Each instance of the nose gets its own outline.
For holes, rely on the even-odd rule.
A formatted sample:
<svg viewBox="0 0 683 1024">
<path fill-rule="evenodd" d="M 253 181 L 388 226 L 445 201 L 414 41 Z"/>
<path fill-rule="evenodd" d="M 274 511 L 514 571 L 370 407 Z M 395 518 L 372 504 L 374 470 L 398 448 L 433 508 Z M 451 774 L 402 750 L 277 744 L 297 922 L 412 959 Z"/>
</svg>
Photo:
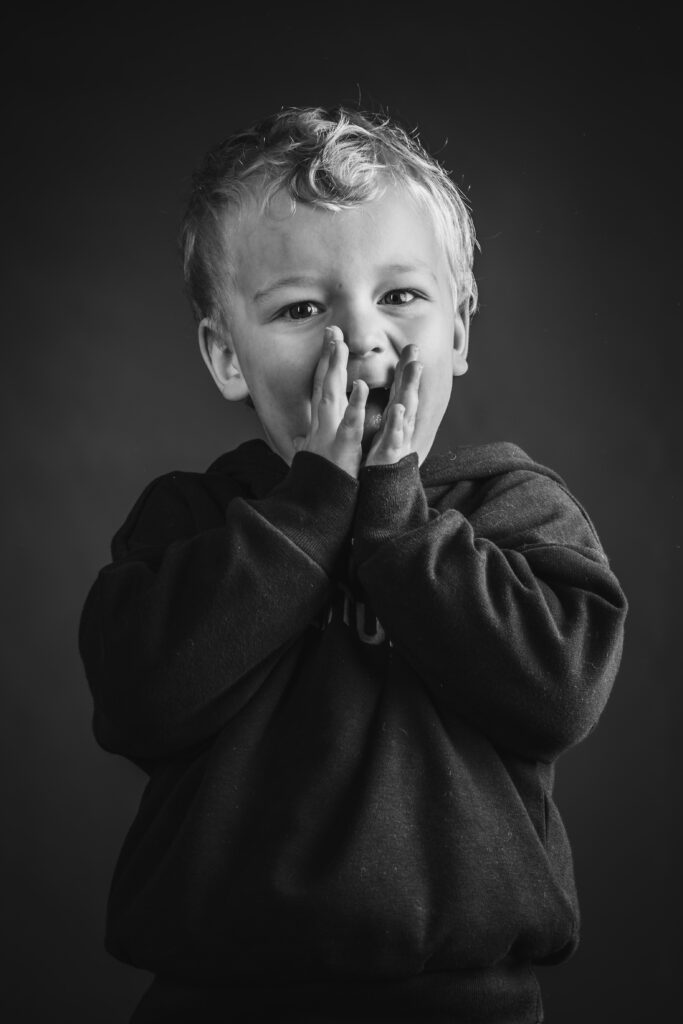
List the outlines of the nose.
<svg viewBox="0 0 683 1024">
<path fill-rule="evenodd" d="M 386 350 L 389 344 L 384 327 L 372 308 L 362 309 L 348 309 L 341 315 L 337 317 L 336 322 L 340 327 L 349 350 L 350 358 L 363 359 Z"/>
</svg>

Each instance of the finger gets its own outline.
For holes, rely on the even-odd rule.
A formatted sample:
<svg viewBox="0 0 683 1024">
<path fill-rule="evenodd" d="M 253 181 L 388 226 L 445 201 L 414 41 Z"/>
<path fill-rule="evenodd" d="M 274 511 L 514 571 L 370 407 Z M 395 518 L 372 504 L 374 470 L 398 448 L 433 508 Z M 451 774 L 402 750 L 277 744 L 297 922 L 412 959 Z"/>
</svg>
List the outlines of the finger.
<svg viewBox="0 0 683 1024">
<path fill-rule="evenodd" d="M 416 360 L 419 351 L 416 345 L 411 344 L 402 349 L 395 370 L 394 379 L 390 390 L 388 407 L 394 402 L 403 403 L 404 399 L 403 393 L 405 372 L 407 367 L 411 362 Z"/>
<path fill-rule="evenodd" d="M 343 341 L 339 341 L 333 336 L 328 341 L 330 352 L 328 367 L 322 383 L 321 397 L 318 409 L 319 425 L 324 430 L 329 430 L 334 436 L 348 404 L 346 394 L 347 376 L 348 348 Z"/>
<path fill-rule="evenodd" d="M 412 434 L 419 403 L 419 388 L 423 367 L 421 363 L 412 360 L 406 367 L 402 379 L 402 393 L 399 397 L 399 402 L 405 406 L 404 429 L 409 426 Z"/>
<path fill-rule="evenodd" d="M 383 465 L 395 463 L 405 454 L 404 447 L 404 437 L 403 422 L 405 414 L 405 408 L 399 404 L 394 404 L 389 411 L 386 420 L 375 439 L 366 460 L 366 465 Z"/>
<path fill-rule="evenodd" d="M 342 332 L 339 328 L 333 328 L 334 334 L 334 352 L 331 358 L 328 376 L 333 396 L 337 400 L 346 408 L 347 400 L 347 373 L 349 350 L 344 340 Z"/>
<path fill-rule="evenodd" d="M 406 385 L 412 380 L 411 376 L 418 359 L 419 351 L 417 346 L 411 344 L 402 350 L 400 362 L 400 369 L 399 382 L 396 393 L 396 401 L 402 403 L 404 399 Z"/>
<path fill-rule="evenodd" d="M 342 439 L 345 443 L 360 444 L 362 440 L 365 416 L 365 410 L 369 389 L 365 382 L 357 380 L 353 383 L 347 406 L 341 421 L 338 436 L 341 434 Z"/>
<path fill-rule="evenodd" d="M 323 382 L 327 373 L 330 359 L 330 349 L 328 343 L 324 342 L 323 349 L 314 374 L 311 402 L 311 430 L 314 431 L 318 429 L 318 413 L 323 387 Z"/>
<path fill-rule="evenodd" d="M 396 451 L 401 449 L 403 444 L 403 429 L 405 414 L 405 407 L 401 404 L 395 403 L 391 409 L 385 427 L 384 434 L 383 447 L 387 453 Z"/>
<path fill-rule="evenodd" d="M 328 402 L 335 394 L 335 381 L 339 374 L 339 364 L 340 352 L 343 347 L 343 337 L 338 327 L 325 328 L 325 339 L 324 344 L 327 355 L 326 367 L 321 379 L 321 397 Z"/>
<path fill-rule="evenodd" d="M 399 356 L 399 360 L 395 368 L 394 375 L 389 394 L 387 408 L 389 408 L 398 394 L 400 386 L 402 373 L 402 365 L 401 356 Z"/>
</svg>

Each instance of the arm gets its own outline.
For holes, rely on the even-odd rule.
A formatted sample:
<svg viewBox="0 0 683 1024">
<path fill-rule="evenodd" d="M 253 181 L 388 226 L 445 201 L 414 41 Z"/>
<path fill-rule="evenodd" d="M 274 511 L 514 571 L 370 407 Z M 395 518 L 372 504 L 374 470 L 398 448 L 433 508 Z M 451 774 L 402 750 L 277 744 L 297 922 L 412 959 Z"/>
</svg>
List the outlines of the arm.
<svg viewBox="0 0 683 1024">
<path fill-rule="evenodd" d="M 299 453 L 285 481 L 262 501 L 232 500 L 227 507 L 224 526 L 195 532 L 183 493 L 170 481 L 160 481 L 146 496 L 127 544 L 118 544 L 118 558 L 100 573 L 86 601 L 80 624 L 80 649 L 95 702 L 94 733 L 104 748 L 140 760 L 173 754 L 212 735 L 245 704 L 291 641 L 301 634 L 328 600 L 335 565 L 349 531 L 356 498 L 357 481 L 318 455 Z M 168 532 L 169 522 L 180 537 L 155 543 L 153 538 Z"/>
<path fill-rule="evenodd" d="M 80 648 L 95 703 L 94 731 L 102 747 L 141 762 L 175 754 L 208 738 L 244 706 L 291 645 L 327 603 L 337 562 L 349 535 L 356 500 L 364 408 L 364 394 L 346 402 L 346 351 L 334 346 L 325 350 L 316 370 L 311 403 L 311 425 L 284 481 L 262 500 L 228 499 L 224 519 L 207 530 L 215 518 L 193 508 L 196 493 L 184 493 L 171 476 L 148 489 L 113 546 L 114 562 L 101 572 L 87 599 L 80 622 Z"/>
<path fill-rule="evenodd" d="M 396 463 L 362 469 L 354 542 L 356 572 L 391 640 L 424 682 L 436 702 L 467 718 L 496 744 L 524 757 L 550 761 L 593 729 L 607 699 L 619 663 L 626 602 L 589 523 L 577 503 L 555 482 L 528 469 L 507 474 L 487 484 L 485 502 L 467 519 L 455 509 L 439 513 L 428 509 L 414 453 Z"/>
</svg>

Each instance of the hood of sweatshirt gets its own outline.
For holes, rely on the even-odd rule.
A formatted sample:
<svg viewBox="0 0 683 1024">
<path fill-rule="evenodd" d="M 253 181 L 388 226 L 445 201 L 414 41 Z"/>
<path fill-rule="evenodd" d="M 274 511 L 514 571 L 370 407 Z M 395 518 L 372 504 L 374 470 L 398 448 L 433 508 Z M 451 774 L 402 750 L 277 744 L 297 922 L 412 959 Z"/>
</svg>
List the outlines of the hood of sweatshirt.
<svg viewBox="0 0 683 1024">
<path fill-rule="evenodd" d="M 461 480 L 482 479 L 517 470 L 527 470 L 541 474 L 563 485 L 564 481 L 557 473 L 530 458 L 519 446 L 510 442 L 490 442 L 481 444 L 454 446 L 448 453 L 428 455 L 420 468 L 420 475 L 426 488 L 456 483 Z M 261 439 L 250 439 L 232 451 L 219 456 L 207 469 L 208 474 L 226 474 L 243 485 L 256 498 L 263 497 L 286 477 L 289 466 Z"/>
</svg>

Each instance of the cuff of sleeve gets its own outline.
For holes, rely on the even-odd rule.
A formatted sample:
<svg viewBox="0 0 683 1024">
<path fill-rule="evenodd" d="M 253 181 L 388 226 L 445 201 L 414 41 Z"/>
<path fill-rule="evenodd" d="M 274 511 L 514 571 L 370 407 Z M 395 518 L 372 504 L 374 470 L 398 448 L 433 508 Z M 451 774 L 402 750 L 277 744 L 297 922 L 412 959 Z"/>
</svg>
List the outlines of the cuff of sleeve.
<svg viewBox="0 0 683 1024">
<path fill-rule="evenodd" d="M 266 498 L 250 502 L 253 508 L 266 518 L 329 574 L 333 574 L 351 529 L 358 491 L 358 481 L 327 459 L 311 452 L 298 452 L 294 457 L 288 475 Z"/>
<path fill-rule="evenodd" d="M 353 561 L 358 565 L 372 555 L 378 546 L 394 537 L 419 527 L 429 520 L 429 509 L 419 473 L 418 455 L 412 452 L 393 465 L 362 467 L 359 478 L 359 494 L 354 524 L 353 545 Z"/>
</svg>

